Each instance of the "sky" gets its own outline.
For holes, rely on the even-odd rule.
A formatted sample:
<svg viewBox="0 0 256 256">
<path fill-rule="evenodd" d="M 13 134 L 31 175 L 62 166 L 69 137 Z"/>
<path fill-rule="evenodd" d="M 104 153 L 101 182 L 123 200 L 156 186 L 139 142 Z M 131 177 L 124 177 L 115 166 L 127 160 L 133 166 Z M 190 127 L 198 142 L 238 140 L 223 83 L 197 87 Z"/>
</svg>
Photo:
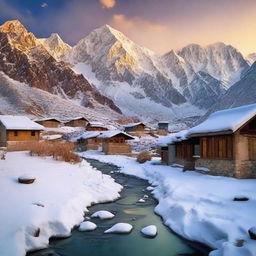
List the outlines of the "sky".
<svg viewBox="0 0 256 256">
<path fill-rule="evenodd" d="M 32 32 L 38 37 L 48 37 L 53 32 L 57 33 L 68 43 L 73 45 L 90 33 L 92 30 L 105 24 L 108 24 L 114 28 L 122 32 L 135 42 L 152 50 L 159 54 L 164 54 L 172 49 L 176 50 L 191 43 L 196 43 L 203 46 L 217 42 L 222 42 L 232 45 L 240 50 L 245 55 L 256 51 L 256 0 L 0 0 L 0 22 L 1 24 L 10 19 L 18 19 Z"/>
</svg>

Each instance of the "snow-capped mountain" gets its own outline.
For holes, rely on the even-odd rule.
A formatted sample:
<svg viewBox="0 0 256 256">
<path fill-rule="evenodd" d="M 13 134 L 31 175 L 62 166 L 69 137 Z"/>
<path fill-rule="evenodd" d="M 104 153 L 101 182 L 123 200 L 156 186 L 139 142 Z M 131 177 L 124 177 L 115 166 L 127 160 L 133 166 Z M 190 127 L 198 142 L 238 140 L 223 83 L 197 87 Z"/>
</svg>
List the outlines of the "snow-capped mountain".
<svg viewBox="0 0 256 256">
<path fill-rule="evenodd" d="M 38 88 L 67 99 L 71 99 L 84 107 L 97 108 L 104 106 L 106 110 L 111 109 L 119 113 L 121 113 L 120 109 L 114 104 L 112 100 L 103 95 L 81 75 L 77 75 L 69 66 L 63 62 L 58 62 L 46 49 L 40 41 L 33 34 L 28 32 L 24 26 L 18 20 L 14 21 L 9 21 L 0 26 L 0 71 L 1 71 L 12 79 L 25 83 L 32 87 Z"/>
<path fill-rule="evenodd" d="M 72 48 L 72 47 L 63 41 L 57 33 L 52 33 L 50 37 L 48 38 L 42 38 L 38 39 L 39 41 L 47 50 L 55 59 L 59 61 L 60 60 L 66 55 L 67 55 Z"/>
<path fill-rule="evenodd" d="M 219 96 L 223 94 L 230 86 L 240 78 L 241 73 L 249 67 L 249 66 L 240 53 L 234 47 L 220 43 L 214 44 L 204 48 L 198 45 L 190 45 L 176 52 L 172 51 L 162 56 L 159 56 L 147 49 L 136 44 L 120 32 L 106 25 L 93 31 L 86 37 L 78 42 L 67 55 L 64 59 L 70 62 L 76 72 L 83 74 L 91 83 L 95 84 L 102 93 L 111 98 L 122 110 L 126 114 L 158 119 L 162 118 L 170 120 L 193 116 L 200 115 L 216 102 Z"/>
<path fill-rule="evenodd" d="M 256 53 L 252 53 L 248 55 L 247 54 L 246 58 L 249 64 L 252 65 L 256 60 Z"/>
<path fill-rule="evenodd" d="M 223 96 L 219 98 L 218 102 L 211 107 L 207 113 L 203 116 L 201 120 L 203 120 L 210 114 L 218 110 L 227 109 L 241 106 L 249 104 L 254 104 L 256 101 L 256 62 L 255 62 L 244 75 L 240 80 L 227 90 L 227 91 Z"/>
<path fill-rule="evenodd" d="M 117 120 L 123 118 L 123 116 L 114 111 L 109 109 L 106 112 L 106 107 L 102 105 L 96 109 L 86 108 L 77 104 L 70 100 L 64 99 L 58 96 L 42 90 L 35 88 L 31 87 L 27 84 L 16 81 L 10 78 L 2 72 L 0 72 L 0 114 L 23 115 L 27 115 L 33 118 L 36 117 L 54 117 L 63 120 L 74 117 L 84 116 L 90 120 L 95 120 L 96 117 L 104 123 L 112 122 L 113 124 L 113 119 Z"/>
</svg>

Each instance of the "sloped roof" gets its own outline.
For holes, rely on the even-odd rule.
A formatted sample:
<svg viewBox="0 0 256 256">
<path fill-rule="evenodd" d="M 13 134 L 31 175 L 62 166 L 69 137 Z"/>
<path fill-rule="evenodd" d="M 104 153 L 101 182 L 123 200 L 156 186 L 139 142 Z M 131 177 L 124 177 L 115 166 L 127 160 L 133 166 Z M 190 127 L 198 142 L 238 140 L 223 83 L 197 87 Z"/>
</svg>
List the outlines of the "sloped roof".
<svg viewBox="0 0 256 256">
<path fill-rule="evenodd" d="M 88 125 L 92 127 L 105 127 L 105 125 L 103 123 L 94 121 L 93 122 L 89 122 Z"/>
<path fill-rule="evenodd" d="M 83 133 L 79 138 L 80 139 L 87 139 L 99 137 L 98 136 L 102 133 L 98 131 L 87 131 Z"/>
<path fill-rule="evenodd" d="M 256 115 L 256 104 L 252 104 L 250 105 L 219 111 L 218 111 L 210 115 L 205 121 L 198 125 L 188 130 L 188 136 L 194 137 L 198 135 L 205 134 L 219 134 L 223 133 L 224 134 L 233 133 L 243 126 L 243 125 Z"/>
<path fill-rule="evenodd" d="M 110 138 L 114 137 L 118 135 L 122 135 L 126 137 L 126 139 L 134 139 L 134 137 L 126 133 L 119 130 L 109 130 L 111 131 L 107 131 L 101 132 L 101 133 L 98 137 L 98 138 L 107 139 L 105 138 Z"/>
<path fill-rule="evenodd" d="M 172 144 L 173 143 L 182 141 L 187 139 L 187 136 L 188 130 L 182 130 L 182 131 L 175 133 L 170 134 L 166 136 L 164 136 L 158 139 L 156 145 L 159 147 L 167 147 L 169 143 L 170 144 Z"/>
<path fill-rule="evenodd" d="M 62 122 L 59 120 L 55 118 L 49 117 L 48 118 L 44 118 L 36 119 L 32 120 L 35 122 L 50 121 L 53 120 L 58 122 Z"/>
<path fill-rule="evenodd" d="M 4 115 L 0 115 L 0 121 L 4 126 L 7 130 L 44 130 L 44 126 L 40 125 L 37 123 L 29 119 L 28 117 L 24 116 L 20 116 Z"/>
<path fill-rule="evenodd" d="M 124 128 L 129 128 L 134 127 L 140 125 L 147 126 L 145 124 L 141 122 L 136 122 L 138 123 L 132 123 L 125 125 L 124 124 Z"/>
</svg>

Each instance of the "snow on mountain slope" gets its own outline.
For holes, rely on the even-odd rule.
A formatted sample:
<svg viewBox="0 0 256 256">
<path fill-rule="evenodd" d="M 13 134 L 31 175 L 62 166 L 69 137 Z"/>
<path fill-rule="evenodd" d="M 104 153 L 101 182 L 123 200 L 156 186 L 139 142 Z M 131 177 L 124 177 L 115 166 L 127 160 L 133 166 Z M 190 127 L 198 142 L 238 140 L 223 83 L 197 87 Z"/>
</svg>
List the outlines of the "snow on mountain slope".
<svg viewBox="0 0 256 256">
<path fill-rule="evenodd" d="M 107 112 L 105 106 L 100 106 L 96 109 L 87 108 L 77 105 L 73 101 L 69 100 L 65 100 L 57 96 L 36 88 L 32 88 L 24 83 L 21 83 L 10 78 L 4 74 L 5 73 L 0 72 L 0 113 L 3 114 L 24 115 L 28 115 L 32 117 L 49 117 L 49 116 L 57 118 L 61 120 L 79 116 L 84 116 L 90 120 L 98 119 L 105 123 L 113 122 L 113 119 L 120 119 L 122 116 L 114 111 L 108 110 Z"/>
<path fill-rule="evenodd" d="M 204 120 L 212 113 L 219 110 L 232 108 L 250 104 L 252 104 L 256 103 L 256 62 L 255 62 L 239 81 L 232 86 L 223 96 L 219 98 L 218 102 L 213 105 L 209 110 L 199 121 L 200 122 Z"/>
<path fill-rule="evenodd" d="M 143 47 L 137 45 L 120 32 L 106 25 L 95 30 L 79 42 L 63 59 L 70 62 L 74 70 L 88 78 L 103 94 L 109 97 L 121 108 L 124 113 L 141 117 L 142 114 L 147 116 L 144 118 L 158 119 L 160 114 L 164 119 L 171 120 L 178 118 L 184 113 L 186 117 L 200 115 L 216 102 L 219 96 L 225 93 L 226 89 L 235 81 L 239 78 L 242 71 L 249 67 L 247 63 L 239 52 L 234 48 L 221 43 L 211 45 L 205 48 L 198 46 L 188 46 L 177 52 L 172 51 L 162 56 L 158 56 L 151 51 Z"/>
<path fill-rule="evenodd" d="M 126 82 L 109 82 L 108 84 L 105 82 L 99 81 L 96 76 L 92 71 L 90 66 L 86 64 L 82 63 L 78 63 L 73 67 L 74 71 L 79 74 L 83 74 L 92 84 L 96 85 L 103 94 L 111 96 L 113 100 L 122 110 L 123 114 L 130 116 L 136 116 L 145 122 L 156 122 L 160 120 L 169 120 L 176 124 L 182 122 L 185 118 L 199 116 L 203 115 L 206 112 L 191 104 L 186 102 L 180 105 L 173 104 L 172 107 L 166 107 L 161 104 L 156 102 L 145 96 L 145 92 L 141 88 L 137 88 L 130 85 Z M 177 127 L 176 125 L 172 126 L 176 129 Z M 186 124 L 183 128 L 187 128 Z"/>
<path fill-rule="evenodd" d="M 60 60 L 72 49 L 72 47 L 63 41 L 58 34 L 54 33 L 53 32 L 49 38 L 42 38 L 38 39 L 39 41 L 47 50 L 55 59 L 59 61 Z"/>
<path fill-rule="evenodd" d="M 207 73 L 222 83 L 225 89 L 229 88 L 233 84 L 239 80 L 240 76 L 242 70 L 248 68 L 248 64 L 239 51 L 230 45 L 226 45 L 223 43 L 215 43 L 208 46 L 204 48 L 199 45 L 193 44 L 187 46 L 178 51 L 178 54 L 184 58 L 193 68 L 195 72 L 203 71 L 203 72 Z"/>
<path fill-rule="evenodd" d="M 252 65 L 256 60 L 256 53 L 252 53 L 248 55 L 247 54 L 246 58 L 249 64 Z"/>
<path fill-rule="evenodd" d="M 64 98 L 74 99 L 80 102 L 81 105 L 87 107 L 96 108 L 100 105 L 104 106 L 106 110 L 109 108 L 117 112 L 121 113 L 120 109 L 114 104 L 112 100 L 104 96 L 82 76 L 77 75 L 69 66 L 69 65 L 63 62 L 59 62 L 53 57 L 33 34 L 28 32 L 24 26 L 19 21 L 15 20 L 16 21 L 6 21 L 0 28 L 0 71 L 4 72 L 7 76 L 20 82 L 24 82 L 30 86 L 47 91 L 53 94 L 57 94 Z"/>
</svg>

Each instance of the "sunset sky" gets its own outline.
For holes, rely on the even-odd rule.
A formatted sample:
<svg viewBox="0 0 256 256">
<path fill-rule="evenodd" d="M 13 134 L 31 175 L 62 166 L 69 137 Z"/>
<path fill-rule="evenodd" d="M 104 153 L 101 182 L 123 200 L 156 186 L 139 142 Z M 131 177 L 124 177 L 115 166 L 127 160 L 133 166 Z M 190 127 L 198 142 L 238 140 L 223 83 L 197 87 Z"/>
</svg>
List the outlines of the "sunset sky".
<svg viewBox="0 0 256 256">
<path fill-rule="evenodd" d="M 0 22 L 2 23 L 7 20 L 12 19 L 18 19 L 31 31 L 39 37 L 47 37 L 53 32 L 57 32 L 64 40 L 72 45 L 85 36 L 94 29 L 104 24 L 108 24 L 124 33 L 135 42 L 146 47 L 160 54 L 162 54 L 172 49 L 180 48 L 190 43 L 197 43 L 204 45 L 220 41 L 231 44 L 246 54 L 256 51 L 256 0 L 0 0 Z"/>
</svg>

